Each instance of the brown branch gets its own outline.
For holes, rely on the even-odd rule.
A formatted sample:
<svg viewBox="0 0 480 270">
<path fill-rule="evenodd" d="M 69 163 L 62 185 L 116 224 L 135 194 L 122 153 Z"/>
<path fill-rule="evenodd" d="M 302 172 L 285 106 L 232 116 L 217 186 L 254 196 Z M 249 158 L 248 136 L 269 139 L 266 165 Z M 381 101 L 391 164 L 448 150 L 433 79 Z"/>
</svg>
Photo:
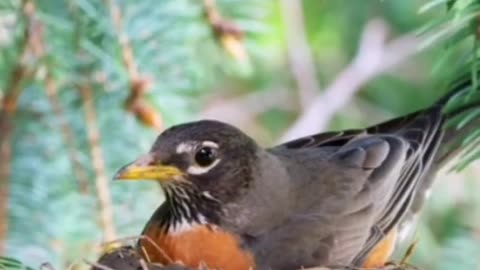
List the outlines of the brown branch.
<svg viewBox="0 0 480 270">
<path fill-rule="evenodd" d="M 385 72 L 415 53 L 419 51 L 420 39 L 411 35 L 407 35 L 387 42 L 388 31 L 387 27 L 383 21 L 373 20 L 366 27 L 363 33 L 357 53 L 352 61 L 322 93 L 316 96 L 308 107 L 306 107 L 298 118 L 282 137 L 279 141 L 285 141 L 321 131 L 325 129 L 332 117 L 350 101 L 357 91 L 361 89 L 361 86 L 378 74 Z"/>
<path fill-rule="evenodd" d="M 97 124 L 94 102 L 91 88 L 84 85 L 79 86 L 79 91 L 82 98 L 88 140 L 91 159 L 95 176 L 95 186 L 99 205 L 100 217 L 100 225 L 103 231 L 104 241 L 113 241 L 116 237 L 116 232 L 113 220 L 113 214 L 110 190 L 108 184 L 108 180 L 105 171 L 105 166 L 102 151 L 100 144 L 100 133 Z"/>
<path fill-rule="evenodd" d="M 286 37 L 290 67 L 297 84 L 300 102 L 300 103 L 304 109 L 311 103 L 313 97 L 319 93 L 320 88 L 316 76 L 316 71 L 311 50 L 308 44 L 305 31 L 303 11 L 302 1 L 294 0 L 282 0 L 281 4 L 285 27 L 286 27 Z"/>
<path fill-rule="evenodd" d="M 71 164 L 73 173 L 77 183 L 80 193 L 84 194 L 88 193 L 88 176 L 80 162 L 78 156 L 75 146 L 75 138 L 74 133 L 67 120 L 62 106 L 57 94 L 57 87 L 51 71 L 51 66 L 47 64 L 46 69 L 47 71 L 44 80 L 44 86 L 49 102 L 59 121 L 60 129 Z M 45 40 L 43 34 L 43 25 L 37 20 L 35 20 L 35 42 L 33 42 L 32 51 L 38 59 L 45 58 L 47 53 L 45 47 Z"/>
<path fill-rule="evenodd" d="M 73 174 L 76 180 L 79 190 L 81 194 L 88 194 L 88 175 L 81 163 L 79 159 L 77 150 L 75 146 L 76 142 L 75 136 L 70 125 L 69 124 L 63 108 L 57 94 L 57 88 L 53 77 L 50 71 L 47 71 L 44 81 L 44 87 L 50 104 L 55 114 L 59 121 L 59 128 L 64 141 L 64 144 L 67 150 L 67 153 L 69 157 L 72 168 Z"/>
<path fill-rule="evenodd" d="M 204 11 L 207 21 L 210 25 L 213 32 L 218 42 L 224 49 L 228 53 L 235 59 L 242 62 L 248 62 L 248 55 L 244 45 L 242 41 L 244 37 L 243 31 L 236 25 L 232 22 L 224 18 L 220 13 L 216 5 L 215 0 L 203 0 Z"/>
<path fill-rule="evenodd" d="M 135 59 L 132 47 L 128 37 L 123 30 L 122 22 L 123 22 L 121 11 L 115 0 L 105 0 L 105 2 L 108 7 L 114 28 L 117 33 L 118 42 L 121 50 L 122 60 L 126 70 L 130 87 L 130 93 L 125 102 L 125 109 L 130 112 L 142 123 L 147 126 L 160 131 L 163 128 L 162 119 L 159 113 L 149 104 L 143 99 L 145 93 L 149 90 L 151 82 L 146 76 L 140 74 Z"/>
<path fill-rule="evenodd" d="M 4 111 L 1 111 L 0 120 L 0 126 L 3 135 L 0 138 L 0 206 L 0 255 L 5 254 L 5 242 L 7 237 L 8 227 L 8 204 L 9 188 L 8 184 L 10 172 L 11 147 L 10 142 L 11 132 L 10 119 L 12 115 L 10 115 Z M 5 106 L 5 102 L 3 105 Z"/>
<path fill-rule="evenodd" d="M 120 8 L 119 7 L 114 0 L 105 0 L 105 2 L 108 7 L 114 28 L 117 34 L 119 44 L 121 48 L 122 58 L 123 62 L 125 66 L 130 79 L 133 80 L 138 79 L 140 75 L 135 60 L 132 47 L 128 37 L 123 30 L 123 20 Z"/>
<path fill-rule="evenodd" d="M 0 255 L 4 253 L 5 249 L 5 241 L 7 237 L 8 229 L 8 203 L 9 189 L 8 182 L 10 177 L 11 149 L 11 136 L 13 129 L 13 124 L 12 120 L 17 109 L 17 100 L 23 88 L 24 83 L 33 77 L 35 70 L 27 65 L 31 55 L 31 50 L 34 46 L 33 31 L 33 18 L 35 10 L 35 5 L 31 2 L 26 0 L 22 2 L 21 13 L 26 23 L 26 27 L 22 43 L 20 45 L 20 52 L 17 61 L 14 65 L 7 84 L 0 109 L 0 200 Z"/>
</svg>

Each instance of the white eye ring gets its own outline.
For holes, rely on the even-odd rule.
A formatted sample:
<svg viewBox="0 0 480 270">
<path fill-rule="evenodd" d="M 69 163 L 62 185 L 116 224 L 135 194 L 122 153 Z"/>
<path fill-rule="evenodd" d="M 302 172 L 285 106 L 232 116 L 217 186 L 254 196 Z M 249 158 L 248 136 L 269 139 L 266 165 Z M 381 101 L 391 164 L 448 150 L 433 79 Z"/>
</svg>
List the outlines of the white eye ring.
<svg viewBox="0 0 480 270">
<path fill-rule="evenodd" d="M 210 141 L 204 141 L 200 144 L 203 146 L 209 147 L 217 149 L 219 148 L 218 144 L 214 142 Z"/>
<path fill-rule="evenodd" d="M 178 154 L 189 153 L 193 153 L 199 146 L 202 147 L 208 147 L 216 149 L 220 148 L 218 144 L 212 141 L 204 141 L 200 143 L 193 141 L 189 141 L 187 142 L 183 142 L 179 144 L 176 148 L 176 153 Z M 209 171 L 217 165 L 221 160 L 222 159 L 216 159 L 213 163 L 208 166 L 201 166 L 197 164 L 191 165 L 187 168 L 187 173 L 194 175 L 199 175 L 207 173 Z"/>
<path fill-rule="evenodd" d="M 216 159 L 212 164 L 206 167 L 202 167 L 198 165 L 192 165 L 187 168 L 187 172 L 190 174 L 195 175 L 199 175 L 207 173 L 209 171 L 217 165 L 221 160 L 222 159 Z"/>
<path fill-rule="evenodd" d="M 191 165 L 187 168 L 187 172 L 190 174 L 197 175 L 205 174 L 213 168 L 219 163 L 221 159 L 217 159 L 213 161 L 210 165 L 206 166 L 202 166 L 198 164 L 195 164 Z M 204 141 L 201 143 L 201 147 L 207 147 L 215 149 L 218 149 L 219 147 L 217 143 L 210 141 Z"/>
</svg>

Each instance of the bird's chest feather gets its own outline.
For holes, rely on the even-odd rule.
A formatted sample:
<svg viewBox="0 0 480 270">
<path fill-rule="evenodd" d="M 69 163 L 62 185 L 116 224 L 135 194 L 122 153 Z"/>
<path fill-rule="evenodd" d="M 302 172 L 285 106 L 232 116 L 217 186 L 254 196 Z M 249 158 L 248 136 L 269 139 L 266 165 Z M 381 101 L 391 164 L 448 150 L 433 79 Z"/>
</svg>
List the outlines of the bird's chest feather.
<svg viewBox="0 0 480 270">
<path fill-rule="evenodd" d="M 215 226 L 195 224 L 188 224 L 181 226 L 175 230 L 159 233 L 154 229 L 145 231 L 145 235 L 153 240 L 158 247 L 156 247 L 147 241 L 143 240 L 141 244 L 146 254 L 146 259 L 152 262 L 167 264 L 176 262 L 196 269 L 199 265 L 205 265 L 211 269 L 234 270 L 245 270 L 254 269 L 254 260 L 252 255 L 241 247 L 236 237 L 221 229 Z"/>
</svg>

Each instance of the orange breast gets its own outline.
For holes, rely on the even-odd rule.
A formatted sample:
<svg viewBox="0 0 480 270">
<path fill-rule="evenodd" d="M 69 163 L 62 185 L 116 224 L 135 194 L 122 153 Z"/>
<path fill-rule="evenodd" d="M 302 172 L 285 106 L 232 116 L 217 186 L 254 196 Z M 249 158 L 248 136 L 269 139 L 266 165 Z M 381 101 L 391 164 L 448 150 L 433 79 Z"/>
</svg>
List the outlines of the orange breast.
<svg viewBox="0 0 480 270">
<path fill-rule="evenodd" d="M 153 240 L 159 246 L 156 247 L 144 239 L 141 242 L 147 261 L 168 264 L 174 262 L 180 263 L 189 267 L 196 268 L 200 265 L 205 265 L 211 269 L 236 270 L 245 270 L 254 269 L 254 261 L 252 255 L 247 251 L 241 248 L 236 237 L 216 227 L 203 225 L 193 225 L 193 227 L 181 232 L 171 233 L 162 233 L 158 234 L 145 232 L 145 235 Z"/>
</svg>

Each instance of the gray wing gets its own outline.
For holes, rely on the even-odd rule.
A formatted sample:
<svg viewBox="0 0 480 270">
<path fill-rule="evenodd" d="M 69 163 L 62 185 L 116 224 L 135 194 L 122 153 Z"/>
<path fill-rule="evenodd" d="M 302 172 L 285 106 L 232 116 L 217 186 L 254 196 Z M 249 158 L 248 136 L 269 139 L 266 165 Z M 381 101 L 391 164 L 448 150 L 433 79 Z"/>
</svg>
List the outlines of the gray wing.
<svg viewBox="0 0 480 270">
<path fill-rule="evenodd" d="M 427 173 L 442 137 L 440 110 L 431 109 L 400 118 L 363 130 L 353 130 L 342 132 L 330 132 L 300 139 L 271 149 L 272 153 L 287 161 L 293 188 L 296 194 L 295 205 L 288 219 L 282 224 L 258 239 L 255 247 L 261 266 L 273 269 L 289 269 L 329 264 L 360 264 L 371 250 L 408 212 L 416 191 Z"/>
</svg>

